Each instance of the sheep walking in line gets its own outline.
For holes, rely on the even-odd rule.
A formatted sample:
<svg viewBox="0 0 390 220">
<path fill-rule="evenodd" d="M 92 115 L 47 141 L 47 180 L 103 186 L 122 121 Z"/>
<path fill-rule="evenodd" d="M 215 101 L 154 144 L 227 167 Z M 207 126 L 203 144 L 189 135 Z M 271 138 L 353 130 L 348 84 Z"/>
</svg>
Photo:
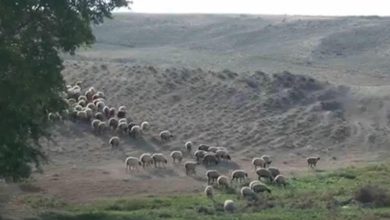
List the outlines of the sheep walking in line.
<svg viewBox="0 0 390 220">
<path fill-rule="evenodd" d="M 172 151 L 170 155 L 173 160 L 173 162 L 174 164 L 177 160 L 180 164 L 183 158 L 183 153 L 180 151 Z"/>
<path fill-rule="evenodd" d="M 138 167 L 142 166 L 142 164 L 140 160 L 138 158 L 134 157 L 127 157 L 125 161 L 126 169 L 127 172 L 131 172 L 133 170 L 138 170 Z"/>
<path fill-rule="evenodd" d="M 197 163 L 192 161 L 188 161 L 184 163 L 184 165 L 186 173 L 187 176 L 196 175 L 196 169 L 195 169 L 197 165 Z"/>
<path fill-rule="evenodd" d="M 320 159 L 320 157 L 311 157 L 307 158 L 307 163 L 310 168 L 315 168 L 317 163 Z"/>
</svg>

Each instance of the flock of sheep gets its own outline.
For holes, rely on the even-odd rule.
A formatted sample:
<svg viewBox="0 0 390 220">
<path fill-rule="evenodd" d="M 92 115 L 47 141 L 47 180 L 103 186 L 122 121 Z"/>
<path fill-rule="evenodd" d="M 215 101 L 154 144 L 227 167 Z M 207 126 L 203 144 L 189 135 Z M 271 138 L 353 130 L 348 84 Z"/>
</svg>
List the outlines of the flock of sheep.
<svg viewBox="0 0 390 220">
<path fill-rule="evenodd" d="M 274 167 L 270 167 L 272 160 L 270 156 L 266 155 L 252 159 L 252 164 L 258 177 L 257 180 L 249 181 L 248 174 L 245 170 L 233 170 L 230 177 L 220 174 L 217 170 L 208 168 L 218 165 L 221 161 L 230 161 L 231 157 L 227 149 L 223 147 L 218 147 L 202 144 L 193 149 L 194 145 L 190 140 L 184 144 L 183 151 L 177 150 L 170 153 L 170 156 L 174 164 L 181 164 L 184 158 L 183 152 L 192 157 L 192 159 L 183 163 L 185 173 L 189 176 L 196 175 L 196 167 L 203 164 L 207 170 L 205 174 L 207 178 L 207 185 L 204 191 L 205 195 L 214 201 L 214 183 L 219 188 L 227 188 L 231 187 L 236 183 L 249 183 L 249 185 L 245 184 L 240 189 L 240 196 L 249 201 L 257 201 L 259 193 L 271 192 L 270 188 L 266 185 L 271 183 L 283 186 L 287 186 L 287 178 L 283 176 L 278 168 Z M 120 140 L 119 135 L 127 134 L 133 138 L 140 138 L 142 135 L 150 130 L 150 124 L 146 121 L 139 124 L 130 121 L 126 116 L 127 114 L 125 106 L 121 106 L 117 109 L 106 105 L 104 93 L 96 90 L 95 88 L 91 87 L 82 93 L 81 86 L 81 82 L 76 82 L 74 86 L 68 85 L 65 101 L 68 103 L 69 109 L 59 113 L 48 113 L 48 119 L 52 121 L 58 120 L 65 117 L 77 121 L 89 122 L 93 131 L 98 133 L 102 133 L 110 130 L 116 134 L 107 141 L 114 149 L 120 145 Z M 137 170 L 141 167 L 146 168 L 151 166 L 158 167 L 164 167 L 168 162 L 167 157 L 162 153 L 144 153 L 138 157 L 129 156 L 125 160 L 126 171 L 131 172 Z M 227 212 L 233 212 L 237 209 L 234 200 L 225 200 L 223 209 Z M 160 141 L 164 143 L 169 141 L 173 136 L 170 131 L 164 130 L 159 133 Z M 310 157 L 306 159 L 309 167 L 315 167 L 320 158 L 318 157 Z"/>
</svg>

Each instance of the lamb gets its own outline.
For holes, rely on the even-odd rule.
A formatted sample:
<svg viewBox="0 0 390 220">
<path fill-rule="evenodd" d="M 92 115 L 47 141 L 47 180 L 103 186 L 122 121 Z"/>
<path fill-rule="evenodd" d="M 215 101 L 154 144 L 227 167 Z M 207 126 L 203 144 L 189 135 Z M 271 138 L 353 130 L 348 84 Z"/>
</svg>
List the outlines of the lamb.
<svg viewBox="0 0 390 220">
<path fill-rule="evenodd" d="M 312 168 L 316 167 L 317 162 L 320 160 L 320 157 L 308 157 L 307 159 L 307 163 L 310 168 Z"/>
<path fill-rule="evenodd" d="M 227 212 L 233 213 L 236 209 L 236 208 L 235 204 L 233 200 L 225 200 L 224 203 L 224 211 Z"/>
<path fill-rule="evenodd" d="M 184 166 L 186 171 L 186 175 L 189 176 L 193 174 L 194 175 L 196 175 L 196 169 L 195 169 L 197 165 L 197 163 L 192 161 L 188 161 L 184 163 Z"/>
<path fill-rule="evenodd" d="M 234 170 L 232 173 L 232 177 L 231 181 L 235 181 L 234 180 L 238 181 L 245 180 L 248 176 L 248 174 L 243 170 Z"/>
<path fill-rule="evenodd" d="M 213 187 L 211 186 L 206 186 L 205 190 L 204 191 L 205 195 L 210 199 L 213 200 L 214 190 L 213 192 Z"/>
<path fill-rule="evenodd" d="M 272 163 L 272 160 L 270 156 L 268 155 L 264 155 L 261 157 L 265 162 L 265 167 L 268 166 Z"/>
<path fill-rule="evenodd" d="M 188 153 L 190 153 L 192 151 L 193 143 L 191 141 L 187 141 L 185 144 L 185 147 Z"/>
<path fill-rule="evenodd" d="M 94 119 L 93 121 L 92 119 L 91 126 L 94 131 L 98 131 L 98 126 L 101 121 L 97 119 Z"/>
<path fill-rule="evenodd" d="M 222 187 L 227 187 L 225 188 L 229 187 L 229 184 L 228 177 L 227 177 L 223 175 L 219 176 L 217 180 L 217 184 Z"/>
<path fill-rule="evenodd" d="M 211 147 L 210 146 L 203 144 L 202 144 L 198 146 L 198 150 L 209 151 L 207 150 Z"/>
<path fill-rule="evenodd" d="M 261 180 L 261 178 L 267 178 L 271 181 L 273 180 L 271 172 L 265 168 L 258 168 L 256 169 L 256 173 L 258 176 L 258 180 Z"/>
<path fill-rule="evenodd" d="M 278 168 L 273 167 L 269 167 L 268 170 L 271 174 L 273 178 L 280 174 L 280 172 Z"/>
<path fill-rule="evenodd" d="M 146 132 L 150 130 L 150 126 L 149 122 L 145 121 L 141 123 L 141 128 L 143 132 Z"/>
<path fill-rule="evenodd" d="M 259 167 L 264 168 L 266 165 L 266 163 L 262 158 L 256 157 L 252 159 L 252 165 L 253 165 L 255 170 Z"/>
<path fill-rule="evenodd" d="M 180 164 L 183 158 L 183 153 L 180 151 L 172 151 L 170 155 L 173 160 L 173 163 L 175 163 L 176 161 L 177 160 Z"/>
<path fill-rule="evenodd" d="M 207 152 L 206 152 L 202 150 L 197 150 L 194 152 L 194 156 L 196 159 L 198 163 L 201 159 L 203 159 Z"/>
<path fill-rule="evenodd" d="M 154 161 L 151 154 L 149 153 L 143 153 L 140 157 L 139 161 L 140 160 L 141 161 L 143 168 L 144 168 L 153 164 L 153 160 Z"/>
<path fill-rule="evenodd" d="M 119 137 L 115 136 L 114 136 L 110 138 L 109 143 L 112 147 L 113 148 L 118 147 L 120 143 L 120 141 Z"/>
<path fill-rule="evenodd" d="M 154 153 L 153 155 L 152 153 L 152 157 L 155 167 L 157 168 L 159 164 L 163 167 L 165 167 L 165 163 L 166 165 L 167 163 L 168 162 L 166 158 L 163 154 L 159 153 Z"/>
<path fill-rule="evenodd" d="M 134 169 L 138 170 L 138 167 L 142 165 L 141 161 L 138 158 L 134 157 L 127 157 L 125 161 L 126 168 L 127 172 L 128 172 Z"/>
<path fill-rule="evenodd" d="M 142 133 L 142 130 L 140 126 L 136 125 L 137 126 L 133 126 L 130 131 L 130 135 L 135 138 L 137 138 L 141 137 Z"/>
<path fill-rule="evenodd" d="M 208 184 L 214 183 L 216 180 L 217 182 L 217 180 L 220 175 L 218 171 L 214 170 L 207 170 L 206 173 L 206 175 L 208 179 Z"/>
<path fill-rule="evenodd" d="M 257 200 L 257 196 L 256 193 L 249 187 L 245 186 L 243 187 L 242 187 L 240 191 L 241 197 L 245 198 L 243 199 L 251 200 L 255 200 L 255 201 Z"/>
<path fill-rule="evenodd" d="M 255 193 L 266 192 L 271 193 L 271 190 L 264 184 L 257 180 L 253 181 L 249 184 L 249 186 Z"/>
<path fill-rule="evenodd" d="M 173 136 L 170 131 L 166 130 L 162 131 L 161 131 L 159 135 L 161 140 L 161 142 L 166 142 L 170 140 Z"/>
<path fill-rule="evenodd" d="M 103 121 L 104 121 L 105 117 L 104 117 L 103 113 L 100 112 L 96 112 L 94 116 L 95 118 L 100 120 Z"/>
<path fill-rule="evenodd" d="M 217 165 L 219 161 L 218 161 L 217 157 L 213 154 L 211 153 L 207 153 L 203 158 L 203 163 L 205 166 L 216 165 Z"/>
<path fill-rule="evenodd" d="M 278 184 L 279 185 L 283 185 L 285 187 L 287 184 L 287 178 L 282 175 L 277 175 L 274 179 L 274 183 Z"/>
<path fill-rule="evenodd" d="M 111 127 L 113 130 L 117 129 L 118 125 L 119 124 L 117 119 L 115 118 L 111 118 L 108 120 L 108 124 L 110 128 Z"/>
</svg>

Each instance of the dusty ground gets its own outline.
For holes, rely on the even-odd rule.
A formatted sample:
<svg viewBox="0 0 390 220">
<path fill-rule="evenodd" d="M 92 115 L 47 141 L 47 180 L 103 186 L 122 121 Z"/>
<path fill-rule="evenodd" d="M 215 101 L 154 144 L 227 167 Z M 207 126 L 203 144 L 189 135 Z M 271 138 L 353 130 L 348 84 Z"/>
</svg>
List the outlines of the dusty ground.
<svg viewBox="0 0 390 220">
<path fill-rule="evenodd" d="M 381 32 L 388 29 L 387 18 L 358 18 L 225 16 L 199 15 L 186 16 L 154 15 L 120 15 L 117 19 L 95 29 L 97 36 L 97 43 L 92 49 L 80 51 L 76 57 L 66 58 L 63 75 L 68 84 L 81 79 L 85 89 L 92 85 L 107 95 L 106 104 L 113 106 L 126 105 L 132 121 L 139 123 L 145 120 L 151 122 L 152 128 L 140 141 L 122 135 L 121 149 L 111 150 L 107 143 L 113 133 L 109 132 L 103 135 L 94 135 L 88 123 L 66 121 L 53 125 L 52 141 L 41 140 L 50 159 L 42 174 L 34 174 L 30 187 L 0 184 L 0 203 L 10 217 L 29 208 L 22 202 L 25 196 L 31 194 L 41 194 L 71 203 L 85 203 L 107 198 L 199 193 L 205 185 L 204 167 L 199 168 L 197 177 L 187 177 L 182 166 L 168 163 L 167 168 L 150 168 L 130 175 L 125 172 L 124 161 L 126 156 L 138 156 L 144 152 L 162 152 L 168 155 L 171 150 L 183 149 L 185 141 L 192 140 L 197 145 L 203 143 L 226 147 L 232 154 L 233 162 L 225 162 L 214 168 L 228 175 L 233 169 L 240 168 L 249 171 L 251 179 L 256 177 L 250 164 L 251 157 L 269 154 L 274 158 L 273 165 L 279 167 L 288 177 L 313 173 L 306 166 L 305 157 L 312 155 L 320 155 L 319 170 L 327 170 L 354 165 L 358 166 L 385 161 L 388 156 L 390 108 L 389 86 L 390 78 L 387 72 L 388 37 Z M 160 144 L 157 138 L 159 131 L 169 128 L 175 135 L 175 139 L 166 144 Z M 186 161 L 192 157 L 186 154 Z"/>
</svg>

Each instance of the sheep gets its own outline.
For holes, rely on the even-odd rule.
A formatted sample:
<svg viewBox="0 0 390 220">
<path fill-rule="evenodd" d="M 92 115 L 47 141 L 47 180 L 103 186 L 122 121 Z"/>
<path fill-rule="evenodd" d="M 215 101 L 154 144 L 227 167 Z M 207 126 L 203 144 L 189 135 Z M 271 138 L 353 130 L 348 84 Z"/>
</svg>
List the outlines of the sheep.
<svg viewBox="0 0 390 220">
<path fill-rule="evenodd" d="M 119 123 L 126 123 L 127 125 L 128 121 L 127 118 L 121 118 L 117 121 L 119 121 Z"/>
<path fill-rule="evenodd" d="M 198 150 L 209 151 L 207 150 L 211 147 L 210 146 L 203 144 L 202 144 L 198 146 Z"/>
<path fill-rule="evenodd" d="M 141 137 L 142 133 L 142 130 L 140 126 L 136 125 L 137 126 L 133 126 L 130 131 L 129 130 L 131 136 L 135 138 L 137 138 Z"/>
<path fill-rule="evenodd" d="M 240 193 L 242 198 L 249 200 L 255 200 L 255 201 L 257 200 L 257 196 L 256 193 L 249 187 L 245 186 L 241 188 Z"/>
<path fill-rule="evenodd" d="M 143 168 L 144 168 L 153 164 L 153 160 L 154 161 L 151 154 L 149 153 L 143 153 L 140 157 L 139 161 L 140 160 L 141 161 Z"/>
<path fill-rule="evenodd" d="M 69 106 L 72 106 L 76 104 L 77 102 L 77 100 L 73 98 L 69 98 L 68 100 L 67 98 L 67 102 Z"/>
<path fill-rule="evenodd" d="M 120 110 L 118 110 L 117 115 L 118 118 L 125 118 L 126 116 L 126 111 Z"/>
<path fill-rule="evenodd" d="M 105 117 L 108 117 L 106 118 L 110 117 L 110 108 L 108 106 L 104 106 L 102 110 L 102 113 L 104 113 Z"/>
<path fill-rule="evenodd" d="M 118 125 L 119 124 L 117 119 L 115 118 L 111 118 L 108 120 L 108 124 L 110 128 L 111 127 L 113 130 L 117 129 Z"/>
<path fill-rule="evenodd" d="M 77 104 L 74 108 L 74 111 L 82 111 L 83 109 L 83 107 L 82 106 Z"/>
<path fill-rule="evenodd" d="M 197 163 L 192 161 L 188 161 L 184 163 L 184 166 L 186 171 L 186 175 L 189 176 L 193 174 L 194 175 L 196 175 L 196 169 L 195 169 L 197 165 Z"/>
<path fill-rule="evenodd" d="M 198 163 L 201 159 L 203 159 L 206 154 L 206 152 L 202 150 L 197 150 L 194 152 L 194 156 L 196 159 Z"/>
<path fill-rule="evenodd" d="M 48 120 L 51 121 L 56 121 L 60 119 L 60 118 L 59 114 L 50 112 L 49 114 L 48 112 Z"/>
<path fill-rule="evenodd" d="M 161 140 L 161 142 L 166 142 L 170 140 L 173 136 L 170 131 L 166 130 L 162 131 L 161 131 L 159 135 Z"/>
<path fill-rule="evenodd" d="M 175 163 L 176 161 L 177 160 L 180 164 L 183 158 L 183 153 L 180 151 L 172 151 L 170 155 L 173 160 L 173 163 Z"/>
<path fill-rule="evenodd" d="M 98 129 L 100 133 L 102 133 L 106 131 L 107 127 L 107 126 L 105 122 L 100 122 L 98 126 Z"/>
<path fill-rule="evenodd" d="M 185 144 L 186 151 L 189 153 L 192 151 L 193 143 L 191 141 L 187 141 Z"/>
<path fill-rule="evenodd" d="M 85 107 L 87 103 L 86 102 L 86 101 L 82 99 L 83 100 L 78 101 L 77 104 L 81 106 Z"/>
<path fill-rule="evenodd" d="M 126 133 L 127 131 L 127 124 L 123 122 L 119 122 L 117 129 L 121 131 L 122 133 Z"/>
<path fill-rule="evenodd" d="M 78 101 L 84 100 L 84 102 L 87 102 L 87 97 L 83 95 L 81 95 L 77 98 L 77 102 Z"/>
<path fill-rule="evenodd" d="M 104 99 L 100 98 L 93 98 L 93 99 L 92 103 L 95 104 L 96 107 L 99 102 L 103 102 L 104 104 Z"/>
<path fill-rule="evenodd" d="M 87 119 L 92 119 L 93 117 L 93 110 L 89 108 L 85 108 L 85 110 L 83 111 L 85 111 L 87 115 Z"/>
<path fill-rule="evenodd" d="M 259 181 L 255 180 L 256 181 L 252 181 L 249 186 L 255 193 L 266 192 L 271 193 L 271 190 L 264 184 Z"/>
<path fill-rule="evenodd" d="M 235 180 L 238 181 L 245 180 L 248 176 L 248 174 L 243 170 L 234 170 L 232 173 L 232 177 L 231 182 Z"/>
<path fill-rule="evenodd" d="M 233 200 L 226 200 L 224 201 L 224 205 L 223 207 L 225 212 L 228 212 L 233 213 L 236 209 L 236 208 L 235 204 Z"/>
<path fill-rule="evenodd" d="M 206 173 L 206 175 L 208 179 L 208 184 L 214 183 L 216 180 L 217 182 L 217 180 L 220 175 L 218 171 L 214 170 L 207 170 Z"/>
<path fill-rule="evenodd" d="M 110 144 L 112 148 L 118 147 L 120 143 L 120 141 L 119 137 L 115 136 L 114 136 L 110 138 L 109 143 Z"/>
<path fill-rule="evenodd" d="M 109 110 L 109 117 L 114 117 L 116 114 L 116 109 L 113 107 L 112 106 Z"/>
<path fill-rule="evenodd" d="M 99 124 L 101 121 L 97 119 L 94 119 L 93 121 L 92 119 L 91 126 L 94 131 L 98 131 L 98 128 Z"/>
<path fill-rule="evenodd" d="M 87 120 L 88 119 L 87 114 L 87 112 L 85 111 L 77 111 L 77 113 L 76 114 L 78 119 L 83 120 Z"/>
<path fill-rule="evenodd" d="M 275 177 L 273 182 L 279 185 L 283 185 L 285 187 L 287 184 L 287 178 L 282 175 L 278 174 L 280 175 L 278 175 Z"/>
<path fill-rule="evenodd" d="M 316 167 L 317 162 L 320 160 L 320 157 L 308 157 L 307 159 L 307 163 L 310 168 L 312 168 Z"/>
<path fill-rule="evenodd" d="M 213 165 L 217 165 L 219 161 L 218 160 L 217 158 L 214 154 L 208 153 L 203 157 L 203 164 L 206 166 Z"/>
<path fill-rule="evenodd" d="M 138 125 L 134 122 L 129 122 L 127 126 L 127 127 L 129 131 L 133 128 L 131 127 Z M 126 120 L 127 120 L 127 119 L 126 118 Z"/>
<path fill-rule="evenodd" d="M 217 184 L 222 187 L 227 187 L 225 188 L 229 187 L 229 184 L 228 177 L 223 175 L 220 175 L 217 179 Z"/>
<path fill-rule="evenodd" d="M 273 179 L 271 172 L 265 168 L 258 168 L 256 169 L 256 173 L 258 176 L 258 180 L 261 180 L 261 178 L 268 178 L 271 182 Z"/>
<path fill-rule="evenodd" d="M 105 103 L 103 101 L 99 101 L 95 104 L 97 107 L 98 111 L 102 111 L 105 106 Z"/>
<path fill-rule="evenodd" d="M 100 112 L 96 112 L 94 116 L 95 118 L 100 120 L 103 121 L 104 121 L 105 117 L 104 117 L 103 113 Z"/>
<path fill-rule="evenodd" d="M 204 192 L 207 197 L 208 198 L 212 200 L 213 200 L 214 192 L 213 187 L 211 186 L 206 186 L 205 190 L 204 191 Z"/>
<path fill-rule="evenodd" d="M 157 168 L 159 164 L 163 167 L 165 167 L 165 163 L 166 165 L 168 161 L 167 160 L 165 156 L 161 153 L 154 153 L 153 155 L 152 153 L 152 158 L 154 162 L 155 167 Z"/>
<path fill-rule="evenodd" d="M 265 162 L 265 167 L 269 166 L 272 162 L 272 160 L 270 156 L 268 155 L 264 155 L 261 157 Z"/>
<path fill-rule="evenodd" d="M 150 130 L 150 126 L 149 122 L 145 121 L 141 123 L 141 128 L 143 132 L 146 132 Z"/>
<path fill-rule="evenodd" d="M 134 157 L 127 157 L 125 161 L 126 168 L 127 172 L 132 171 L 130 170 L 137 169 L 138 171 L 138 167 L 142 165 L 141 161 L 138 158 Z"/>
<path fill-rule="evenodd" d="M 227 160 L 231 160 L 231 158 L 227 151 L 225 150 L 219 150 L 221 149 L 217 150 L 215 154 L 216 154 L 217 159 L 222 160 L 222 159 Z"/>
<path fill-rule="evenodd" d="M 262 158 L 256 157 L 252 159 L 252 165 L 253 165 L 255 170 L 259 167 L 264 168 L 266 165 L 266 163 Z"/>
<path fill-rule="evenodd" d="M 97 107 L 92 103 L 88 103 L 86 107 L 92 109 L 90 110 L 96 111 L 97 109 Z"/>
<path fill-rule="evenodd" d="M 124 106 L 120 106 L 118 109 L 118 111 L 126 111 L 126 107 Z"/>
<path fill-rule="evenodd" d="M 99 91 L 97 93 L 96 91 L 96 96 L 98 96 L 100 98 L 105 98 L 105 96 L 103 92 Z"/>
<path fill-rule="evenodd" d="M 216 153 L 218 150 L 218 148 L 213 146 L 214 147 L 209 147 L 208 151 L 211 152 Z"/>
<path fill-rule="evenodd" d="M 269 167 L 267 170 L 270 172 L 273 178 L 280 174 L 280 172 L 278 168 L 273 167 Z"/>
</svg>

